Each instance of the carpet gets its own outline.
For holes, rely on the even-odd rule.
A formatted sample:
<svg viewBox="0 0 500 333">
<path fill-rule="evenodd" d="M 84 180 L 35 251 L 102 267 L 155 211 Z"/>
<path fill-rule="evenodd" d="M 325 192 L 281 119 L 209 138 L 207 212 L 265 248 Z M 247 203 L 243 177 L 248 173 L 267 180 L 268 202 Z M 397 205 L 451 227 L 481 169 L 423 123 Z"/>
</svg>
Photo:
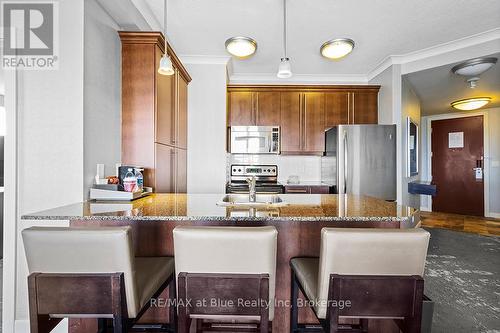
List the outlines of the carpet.
<svg viewBox="0 0 500 333">
<path fill-rule="evenodd" d="M 425 273 L 425 294 L 435 302 L 432 333 L 448 332 L 483 332 L 487 333 L 500 332 L 500 237 L 493 237 L 441 229 L 426 228 L 431 234 Z"/>
</svg>

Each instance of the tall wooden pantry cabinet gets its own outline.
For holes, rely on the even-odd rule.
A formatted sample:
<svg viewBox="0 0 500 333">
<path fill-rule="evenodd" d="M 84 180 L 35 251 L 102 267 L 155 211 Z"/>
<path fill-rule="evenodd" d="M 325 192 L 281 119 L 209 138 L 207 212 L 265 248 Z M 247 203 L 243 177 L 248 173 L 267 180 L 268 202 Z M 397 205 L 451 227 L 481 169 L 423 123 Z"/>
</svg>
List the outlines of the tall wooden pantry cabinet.
<svg viewBox="0 0 500 333">
<path fill-rule="evenodd" d="M 171 76 L 160 75 L 157 71 L 160 60 L 164 52 L 164 38 L 161 32 L 134 32 L 120 31 L 119 35 L 122 43 L 122 163 L 141 166 L 145 168 L 144 177 L 144 185 L 153 187 L 155 192 L 172 193 L 185 193 L 187 188 L 187 101 L 188 85 L 191 79 L 187 71 L 168 44 L 168 52 L 176 73 Z"/>
</svg>

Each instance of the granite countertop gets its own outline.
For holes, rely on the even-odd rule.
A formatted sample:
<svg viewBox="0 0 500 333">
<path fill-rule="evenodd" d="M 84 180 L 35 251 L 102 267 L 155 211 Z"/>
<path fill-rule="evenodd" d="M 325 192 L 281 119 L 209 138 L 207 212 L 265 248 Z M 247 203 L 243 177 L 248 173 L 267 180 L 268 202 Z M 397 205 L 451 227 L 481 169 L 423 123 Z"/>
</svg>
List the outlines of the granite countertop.
<svg viewBox="0 0 500 333">
<path fill-rule="evenodd" d="M 205 221 L 209 220 L 250 221 L 357 221 L 387 221 L 414 222 L 414 216 L 417 211 L 410 207 L 400 206 L 394 203 L 366 196 L 322 194 L 283 194 L 279 196 L 288 204 L 280 207 L 259 208 L 252 212 L 248 209 L 223 207 L 217 205 L 222 199 L 225 194 L 154 194 L 131 202 L 84 202 L 24 215 L 21 219 L 28 220 L 116 220 L 153 221 L 163 220 L 168 221 Z"/>
</svg>

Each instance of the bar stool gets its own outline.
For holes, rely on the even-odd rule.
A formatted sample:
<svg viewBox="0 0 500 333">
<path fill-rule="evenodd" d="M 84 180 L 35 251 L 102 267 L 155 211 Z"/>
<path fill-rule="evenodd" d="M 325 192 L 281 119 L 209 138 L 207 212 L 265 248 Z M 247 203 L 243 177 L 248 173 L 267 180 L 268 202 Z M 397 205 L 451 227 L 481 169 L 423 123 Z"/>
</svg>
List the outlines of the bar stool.
<svg viewBox="0 0 500 333">
<path fill-rule="evenodd" d="M 210 227 L 178 226 L 173 231 L 176 272 L 178 280 L 178 289 L 179 333 L 189 333 L 192 319 L 196 319 L 199 328 L 210 329 L 216 326 L 222 330 L 234 331 L 244 325 L 237 325 L 246 322 L 245 329 L 249 328 L 248 323 L 252 323 L 252 328 L 267 333 L 274 316 L 275 275 L 276 271 L 277 231 L 274 227 Z"/>
<path fill-rule="evenodd" d="M 98 318 L 99 330 L 104 332 L 107 319 L 112 319 L 114 332 L 126 332 L 149 307 L 149 300 L 158 297 L 165 288 L 170 285 L 169 297 L 175 299 L 174 259 L 170 257 L 134 257 L 130 227 L 67 228 L 53 227 L 32 227 L 22 231 L 22 235 L 30 274 L 28 278 L 30 323 L 31 333 L 49 332 L 64 318 Z M 170 307 L 170 325 L 162 328 L 175 331 L 176 308 Z"/>
<path fill-rule="evenodd" d="M 292 293 L 291 324 L 292 332 L 307 332 L 306 326 L 298 323 L 298 290 L 300 289 L 315 313 L 325 332 L 342 332 L 338 317 L 360 318 L 361 326 L 345 328 L 366 331 L 367 318 L 394 319 L 403 332 L 420 332 L 422 309 L 423 287 L 424 283 L 422 279 L 430 234 L 422 229 L 372 229 L 350 228 L 322 228 L 320 258 L 293 258 L 290 263 L 292 274 Z"/>
</svg>

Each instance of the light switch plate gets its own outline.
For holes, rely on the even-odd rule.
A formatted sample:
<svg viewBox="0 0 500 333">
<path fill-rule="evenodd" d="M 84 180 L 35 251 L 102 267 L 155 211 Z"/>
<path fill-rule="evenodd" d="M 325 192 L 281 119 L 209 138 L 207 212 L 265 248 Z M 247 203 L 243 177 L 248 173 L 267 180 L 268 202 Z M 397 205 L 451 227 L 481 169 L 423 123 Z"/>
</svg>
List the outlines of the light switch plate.
<svg viewBox="0 0 500 333">
<path fill-rule="evenodd" d="M 500 161 L 496 160 L 497 161 L 493 161 L 492 160 L 491 165 L 493 168 L 496 168 L 500 167 Z"/>
</svg>

